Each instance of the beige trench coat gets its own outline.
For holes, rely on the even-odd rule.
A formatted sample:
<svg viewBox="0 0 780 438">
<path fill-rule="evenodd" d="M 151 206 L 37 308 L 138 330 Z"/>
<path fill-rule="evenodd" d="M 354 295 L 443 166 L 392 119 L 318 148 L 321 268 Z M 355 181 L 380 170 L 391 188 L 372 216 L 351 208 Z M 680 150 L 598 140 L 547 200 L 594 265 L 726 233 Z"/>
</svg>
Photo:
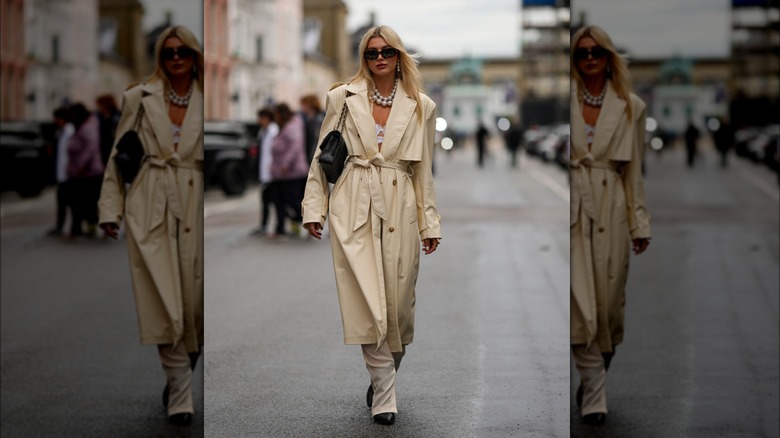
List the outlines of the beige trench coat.
<svg viewBox="0 0 780 438">
<path fill-rule="evenodd" d="M 609 83 L 607 93 L 597 121 L 591 151 L 588 152 L 585 124 L 576 92 L 572 92 L 571 107 L 571 202 L 570 225 L 571 263 L 571 344 L 591 344 L 595 341 L 602 352 L 609 352 L 623 340 L 625 292 L 632 238 L 650 238 L 650 217 L 646 209 L 641 169 L 645 134 L 645 104 L 637 97 L 631 94 L 632 120 L 627 120 L 626 102 L 618 97 Z"/>
<path fill-rule="evenodd" d="M 388 120 L 381 153 L 379 151 L 366 83 L 362 81 L 333 89 L 328 93 L 325 116 L 318 144 L 337 124 L 345 99 L 348 107 L 344 134 L 350 158 L 343 172 L 330 193 L 326 179 L 318 164 L 319 148 L 315 152 L 308 176 L 303 206 L 303 221 L 324 223 L 327 215 L 330 221 L 330 235 L 335 274 L 346 344 L 375 344 L 379 347 L 387 342 L 392 352 L 401 352 L 404 345 L 412 342 L 414 330 L 415 286 L 418 274 L 421 239 L 440 238 L 440 218 L 436 208 L 434 187 L 431 170 L 434 143 L 435 105 L 427 96 L 421 94 L 423 120 L 421 124 L 415 111 L 417 103 L 406 92 L 400 82 Z"/>
<path fill-rule="evenodd" d="M 125 223 L 131 273 L 142 344 L 176 344 L 183 342 L 188 352 L 196 352 L 203 343 L 203 96 L 196 83 L 183 123 L 178 150 L 174 151 L 172 129 L 163 95 L 163 84 L 157 81 L 133 87 L 124 93 L 122 114 L 116 133 L 117 140 L 132 127 L 141 101 L 145 112 L 138 132 L 147 155 L 139 173 L 127 192 L 112 158 L 117 153 L 114 147 L 105 174 L 99 203 L 100 223 Z"/>
</svg>

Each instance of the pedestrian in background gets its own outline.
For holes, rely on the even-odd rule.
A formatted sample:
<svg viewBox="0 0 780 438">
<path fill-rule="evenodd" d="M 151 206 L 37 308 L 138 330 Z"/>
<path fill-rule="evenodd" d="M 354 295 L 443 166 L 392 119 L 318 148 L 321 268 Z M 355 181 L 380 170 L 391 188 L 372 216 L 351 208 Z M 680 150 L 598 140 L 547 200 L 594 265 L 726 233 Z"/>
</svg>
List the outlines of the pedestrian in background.
<svg viewBox="0 0 780 438">
<path fill-rule="evenodd" d="M 487 129 L 481 121 L 480 121 L 475 135 L 476 137 L 477 152 L 478 156 L 477 161 L 478 167 L 483 167 L 486 153 L 486 141 L 489 135 L 489 133 Z"/>
<path fill-rule="evenodd" d="M 304 225 L 312 236 L 320 240 L 326 216 L 330 221 L 330 238 L 344 333 L 344 344 L 360 344 L 371 381 L 366 397 L 367 405 L 371 408 L 374 422 L 387 425 L 394 423 L 396 412 L 395 376 L 408 344 L 412 343 L 414 334 L 415 287 L 418 273 L 421 241 L 425 254 L 432 254 L 438 246 L 441 235 L 431 168 L 434 145 L 436 112 L 434 102 L 422 92 L 422 83 L 415 59 L 406 52 L 397 33 L 385 25 L 368 29 L 359 46 L 360 67 L 350 83 L 333 88 L 327 95 L 326 114 L 321 135 L 335 128 L 343 111 L 347 111 L 343 133 L 347 146 L 349 158 L 332 191 L 318 162 L 320 150 L 316 150 L 309 173 L 303 205 Z"/>
<path fill-rule="evenodd" d="M 700 132 L 691 120 L 689 120 L 684 136 L 686 148 L 686 162 L 688 167 L 691 168 L 693 167 L 697 154 L 697 144 L 700 136 Z"/>
<path fill-rule="evenodd" d="M 581 382 L 576 398 L 584 423 L 599 425 L 605 423 L 607 410 L 605 379 L 617 345 L 623 341 L 625 292 L 631 245 L 635 254 L 643 253 L 650 243 L 650 217 L 646 210 L 642 176 L 645 116 L 645 104 L 630 91 L 629 72 L 606 32 L 598 26 L 586 26 L 577 31 L 572 38 L 571 63 L 572 82 L 576 85 L 571 94 L 571 214 L 570 237 L 571 265 L 571 336 L 572 352 Z"/>
<path fill-rule="evenodd" d="M 732 126 L 725 117 L 719 118 L 720 126 L 713 134 L 713 140 L 720 155 L 721 168 L 726 168 L 727 166 L 728 155 L 733 145 L 735 140 L 733 127 Z"/>
<path fill-rule="evenodd" d="M 99 132 L 99 123 L 96 116 L 90 113 L 82 103 L 76 103 L 71 106 L 69 112 L 75 130 L 68 143 L 67 173 L 69 197 L 72 207 L 72 217 L 71 236 L 74 237 L 83 235 L 82 223 L 87 222 L 87 234 L 93 238 L 96 234 L 96 229 L 98 220 L 97 205 L 104 168 L 100 155 Z"/>
<path fill-rule="evenodd" d="M 517 168 L 517 153 L 521 146 L 523 138 L 524 130 L 522 126 L 516 118 L 513 118 L 509 130 L 506 132 L 505 137 L 506 146 L 510 155 L 510 164 L 512 168 Z"/>
<path fill-rule="evenodd" d="M 68 210 L 71 212 L 71 221 L 74 221 L 73 208 L 69 192 L 67 166 L 68 164 L 68 146 L 70 139 L 75 134 L 75 128 L 70 120 L 70 112 L 68 107 L 61 107 L 56 109 L 53 113 L 54 122 L 57 127 L 56 138 L 56 163 L 55 168 L 57 185 L 56 200 L 57 204 L 56 213 L 56 222 L 55 227 L 48 233 L 51 235 L 62 235 Z"/>
<path fill-rule="evenodd" d="M 164 29 L 155 45 L 156 70 L 144 83 L 131 87 L 124 93 L 122 114 L 117 131 L 117 139 L 133 128 L 139 111 L 143 111 L 138 132 L 146 154 L 140 170 L 127 191 L 112 157 L 105 173 L 100 202 L 100 223 L 107 235 L 116 239 L 120 222 L 125 219 L 128 250 L 140 332 L 141 344 L 156 345 L 167 380 L 163 393 L 163 402 L 171 423 L 185 425 L 191 422 L 193 410 L 191 377 L 203 344 L 203 55 L 201 47 L 191 31 L 180 25 Z"/>
<path fill-rule="evenodd" d="M 321 108 L 319 98 L 312 93 L 301 98 L 301 108 L 304 119 L 305 129 L 306 153 L 307 163 L 310 163 L 314 155 L 314 151 L 318 146 L 318 141 L 321 128 L 325 115 Z"/>
<path fill-rule="evenodd" d="M 121 114 L 119 110 L 114 96 L 110 94 L 104 94 L 99 96 L 96 100 L 98 111 L 100 130 L 100 147 L 102 160 L 104 167 L 107 163 L 114 143 L 115 134 Z"/>
<path fill-rule="evenodd" d="M 283 236 L 285 232 L 285 218 L 290 217 L 293 234 L 297 235 L 301 230 L 300 226 L 302 219 L 301 208 L 309 165 L 306 157 L 304 124 L 301 116 L 293 113 L 287 103 L 280 103 L 274 106 L 274 118 L 279 126 L 279 133 L 273 140 L 272 152 L 271 175 L 278 193 L 278 202 L 275 207 L 277 215 L 276 236 Z"/>
<path fill-rule="evenodd" d="M 258 143 L 260 147 L 259 160 L 259 176 L 261 204 L 261 219 L 259 228 L 256 233 L 261 235 L 267 232 L 268 221 L 271 205 L 276 211 L 278 208 L 278 200 L 277 189 L 274 184 L 271 172 L 272 166 L 272 150 L 273 142 L 279 132 L 279 128 L 274 119 L 274 115 L 272 110 L 268 108 L 263 108 L 257 112 L 259 129 L 258 134 Z"/>
</svg>

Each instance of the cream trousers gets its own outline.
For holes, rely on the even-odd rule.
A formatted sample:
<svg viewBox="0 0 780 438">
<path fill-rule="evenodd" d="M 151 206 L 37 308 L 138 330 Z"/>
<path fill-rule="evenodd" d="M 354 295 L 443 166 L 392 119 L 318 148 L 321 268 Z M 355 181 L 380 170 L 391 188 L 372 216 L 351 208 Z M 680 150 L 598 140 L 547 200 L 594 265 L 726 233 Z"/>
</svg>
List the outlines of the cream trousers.
<svg viewBox="0 0 780 438">
<path fill-rule="evenodd" d="M 167 410 L 168 416 L 180 413 L 194 413 L 191 385 L 192 377 L 191 363 L 189 356 L 183 343 L 179 343 L 175 350 L 171 344 L 158 345 L 158 351 L 163 368 L 165 372 L 169 389 L 169 400 Z"/>
<path fill-rule="evenodd" d="M 362 350 L 367 369 L 370 375 L 372 384 L 374 391 L 372 407 L 372 415 L 391 412 L 397 414 L 395 390 L 395 376 L 407 348 L 404 344 L 402 352 L 392 353 L 386 342 L 378 351 L 375 344 L 361 344 Z"/>
<path fill-rule="evenodd" d="M 583 388 L 583 399 L 581 409 L 582 416 L 594 413 L 607 413 L 607 407 L 605 386 L 606 372 L 604 358 L 597 344 L 594 342 L 589 349 L 584 344 L 572 345 L 573 358 L 580 376 L 580 381 Z"/>
</svg>

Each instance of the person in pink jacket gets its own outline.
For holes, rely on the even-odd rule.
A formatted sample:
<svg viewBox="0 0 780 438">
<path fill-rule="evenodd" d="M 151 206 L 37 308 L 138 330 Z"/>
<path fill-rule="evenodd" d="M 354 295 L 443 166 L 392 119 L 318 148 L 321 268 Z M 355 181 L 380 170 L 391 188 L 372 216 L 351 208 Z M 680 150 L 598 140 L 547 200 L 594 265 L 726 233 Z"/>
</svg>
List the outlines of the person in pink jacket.
<svg viewBox="0 0 780 438">
<path fill-rule="evenodd" d="M 305 130 L 303 121 L 299 115 L 293 113 L 287 104 L 279 103 L 274 108 L 275 118 L 280 128 L 279 135 L 274 139 L 272 149 L 272 163 L 271 172 L 273 180 L 278 188 L 277 204 L 275 208 L 277 216 L 276 236 L 284 235 L 285 217 L 290 217 L 294 234 L 298 232 L 302 219 L 301 208 L 309 167 L 306 156 L 305 145 Z"/>
<path fill-rule="evenodd" d="M 71 237 L 82 236 L 81 226 L 83 221 L 87 221 L 89 235 L 95 235 L 97 228 L 98 216 L 97 207 L 104 170 L 100 150 L 99 123 L 97 117 L 89 112 L 83 104 L 77 103 L 70 108 L 72 122 L 75 128 L 75 132 L 68 142 L 67 151 L 67 176 L 72 189 L 72 216 Z"/>
</svg>

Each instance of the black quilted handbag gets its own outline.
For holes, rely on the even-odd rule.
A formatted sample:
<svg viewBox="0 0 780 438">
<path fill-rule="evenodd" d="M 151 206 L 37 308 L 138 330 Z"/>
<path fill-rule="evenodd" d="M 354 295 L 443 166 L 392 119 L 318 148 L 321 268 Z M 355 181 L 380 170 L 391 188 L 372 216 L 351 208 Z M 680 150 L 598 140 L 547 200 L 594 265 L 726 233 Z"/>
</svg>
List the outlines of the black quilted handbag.
<svg viewBox="0 0 780 438">
<path fill-rule="evenodd" d="M 321 151 L 318 161 L 329 183 L 335 183 L 343 171 L 348 155 L 347 147 L 341 131 L 343 130 L 347 111 L 347 105 L 345 100 L 339 120 L 335 129 L 326 135 L 319 147 Z"/>
<path fill-rule="evenodd" d="M 114 161 L 121 177 L 124 183 L 131 184 L 138 173 L 145 153 L 143 145 L 137 132 L 140 126 L 141 118 L 144 112 L 144 108 L 141 103 L 134 122 L 133 129 L 129 130 L 123 134 L 116 146 L 117 152 L 114 157 Z"/>
</svg>

